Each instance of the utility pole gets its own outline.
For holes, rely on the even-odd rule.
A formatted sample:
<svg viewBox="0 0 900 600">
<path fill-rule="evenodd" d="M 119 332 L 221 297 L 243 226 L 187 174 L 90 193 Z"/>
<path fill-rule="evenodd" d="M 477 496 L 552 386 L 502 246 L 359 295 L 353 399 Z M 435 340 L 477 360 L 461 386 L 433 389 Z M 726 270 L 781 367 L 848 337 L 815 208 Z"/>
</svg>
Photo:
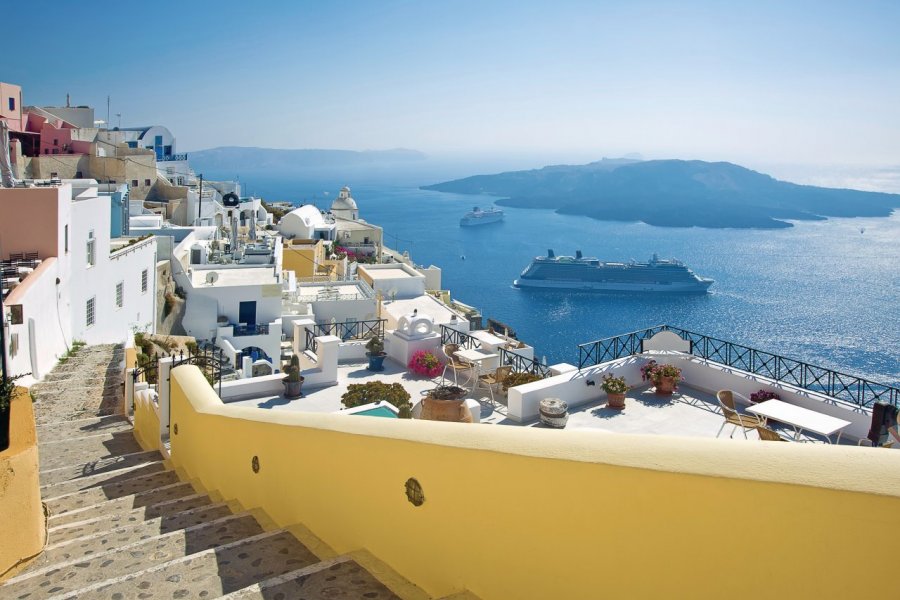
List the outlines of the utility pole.
<svg viewBox="0 0 900 600">
<path fill-rule="evenodd" d="M 200 180 L 199 191 L 198 217 L 198 225 L 202 224 L 201 223 L 202 213 L 202 203 L 203 181 L 203 175 L 202 172 L 199 176 Z"/>
</svg>

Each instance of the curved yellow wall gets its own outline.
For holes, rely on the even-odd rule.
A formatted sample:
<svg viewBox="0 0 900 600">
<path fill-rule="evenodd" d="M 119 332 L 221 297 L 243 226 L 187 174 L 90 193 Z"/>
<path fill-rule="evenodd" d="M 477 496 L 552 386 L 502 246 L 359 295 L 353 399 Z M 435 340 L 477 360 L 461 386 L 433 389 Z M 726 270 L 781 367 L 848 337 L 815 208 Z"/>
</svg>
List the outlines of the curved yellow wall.
<svg viewBox="0 0 900 600">
<path fill-rule="evenodd" d="M 897 558 L 880 543 L 900 528 L 900 454 L 876 449 L 736 442 L 654 436 L 607 435 L 589 431 L 564 432 L 495 426 L 476 426 L 269 411 L 222 405 L 197 368 L 185 366 L 172 370 L 173 463 L 189 477 L 248 508 L 261 507 L 280 526 L 302 523 L 339 553 L 365 548 L 435 597 L 466 588 L 483 599 L 628 598 L 885 597 L 890 580 L 872 573 L 893 574 Z M 420 481 L 427 501 L 418 509 L 406 500 L 404 484 L 410 476 Z M 251 467 L 254 455 L 260 460 L 258 474 Z"/>
<path fill-rule="evenodd" d="M 17 388 L 11 403 L 10 426 L 10 445 L 8 449 L 0 453 L 0 541 L 0 581 L 11 577 L 28 563 L 27 559 L 40 552 L 44 544 L 46 534 L 40 492 L 38 450 L 32 401 L 27 389 Z"/>
<path fill-rule="evenodd" d="M 133 423 L 134 425 L 133 434 L 136 440 L 145 451 L 160 450 L 160 419 L 158 411 L 150 399 L 146 397 L 146 393 L 139 392 L 135 394 Z"/>
</svg>

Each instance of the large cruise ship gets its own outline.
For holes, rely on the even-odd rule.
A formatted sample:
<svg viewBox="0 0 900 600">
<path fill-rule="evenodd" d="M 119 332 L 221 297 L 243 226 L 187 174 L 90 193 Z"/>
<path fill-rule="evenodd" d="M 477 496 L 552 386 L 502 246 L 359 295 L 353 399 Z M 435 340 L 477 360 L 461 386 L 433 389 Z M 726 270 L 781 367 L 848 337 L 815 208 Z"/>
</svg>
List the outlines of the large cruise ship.
<svg viewBox="0 0 900 600">
<path fill-rule="evenodd" d="M 474 207 L 473 210 L 465 214 L 460 221 L 460 226 L 473 226 L 494 223 L 502 221 L 504 217 L 504 210 L 493 207 L 483 211 L 478 207 Z"/>
<path fill-rule="evenodd" d="M 660 259 L 656 254 L 647 262 L 602 262 L 595 257 L 583 257 L 581 251 L 577 251 L 575 256 L 555 256 L 553 250 L 549 250 L 547 257 L 536 257 L 514 282 L 514 287 L 621 292 L 706 293 L 713 282 L 712 279 L 699 277 L 681 262 L 674 259 Z"/>
</svg>

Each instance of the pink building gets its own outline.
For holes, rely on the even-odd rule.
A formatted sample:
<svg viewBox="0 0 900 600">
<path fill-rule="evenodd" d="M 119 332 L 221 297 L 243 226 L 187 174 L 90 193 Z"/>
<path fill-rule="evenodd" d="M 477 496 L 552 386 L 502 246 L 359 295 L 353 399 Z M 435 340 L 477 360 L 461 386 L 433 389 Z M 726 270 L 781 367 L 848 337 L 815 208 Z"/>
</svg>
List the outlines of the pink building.
<svg viewBox="0 0 900 600">
<path fill-rule="evenodd" d="M 6 121 L 9 127 L 10 131 L 17 132 L 24 131 L 24 124 L 22 110 L 22 94 L 21 87 L 13 84 L 0 82 L 0 118 Z"/>
</svg>

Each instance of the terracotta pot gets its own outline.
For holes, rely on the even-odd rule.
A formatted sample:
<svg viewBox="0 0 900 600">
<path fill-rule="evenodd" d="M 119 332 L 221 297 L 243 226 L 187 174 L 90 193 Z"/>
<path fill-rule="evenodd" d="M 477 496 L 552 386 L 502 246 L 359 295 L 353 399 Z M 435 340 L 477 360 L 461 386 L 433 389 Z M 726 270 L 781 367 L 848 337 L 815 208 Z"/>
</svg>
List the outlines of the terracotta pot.
<svg viewBox="0 0 900 600">
<path fill-rule="evenodd" d="M 625 409 L 625 399 L 626 395 L 623 393 L 608 393 L 607 396 L 608 400 L 607 404 L 607 408 L 618 410 Z"/>
<path fill-rule="evenodd" d="M 465 399 L 451 400 L 440 400 L 429 397 L 425 397 L 422 402 L 422 409 L 420 419 L 427 420 L 471 423 L 473 422 L 471 413 L 465 405 Z"/>
<path fill-rule="evenodd" d="M 662 395 L 669 395 L 673 393 L 676 385 L 676 381 L 674 377 L 662 377 L 656 382 L 655 389 L 655 393 Z"/>
</svg>

